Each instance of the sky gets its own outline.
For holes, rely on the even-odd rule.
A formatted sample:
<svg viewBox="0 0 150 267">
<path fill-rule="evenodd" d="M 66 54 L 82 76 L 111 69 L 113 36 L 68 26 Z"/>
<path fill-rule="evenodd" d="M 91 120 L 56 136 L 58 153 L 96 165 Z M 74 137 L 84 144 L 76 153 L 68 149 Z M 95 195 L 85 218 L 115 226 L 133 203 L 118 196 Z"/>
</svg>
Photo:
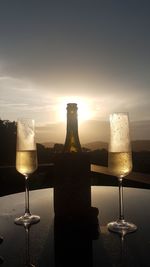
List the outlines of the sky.
<svg viewBox="0 0 150 267">
<path fill-rule="evenodd" d="M 150 33 L 150 0 L 140 0 L 70 0 L 66 1 L 30 0 L 0 0 L 0 118 L 13 121 L 20 117 L 31 117 L 35 119 L 38 131 L 38 139 L 44 141 L 63 141 L 65 136 L 66 110 L 67 103 L 74 102 L 78 104 L 79 131 L 81 130 L 83 142 L 94 140 L 105 139 L 105 134 L 100 125 L 101 121 L 108 121 L 109 114 L 116 111 L 129 112 L 131 122 L 141 122 L 142 129 L 136 133 L 137 128 L 133 129 L 134 138 L 149 139 L 150 133 Z"/>
</svg>

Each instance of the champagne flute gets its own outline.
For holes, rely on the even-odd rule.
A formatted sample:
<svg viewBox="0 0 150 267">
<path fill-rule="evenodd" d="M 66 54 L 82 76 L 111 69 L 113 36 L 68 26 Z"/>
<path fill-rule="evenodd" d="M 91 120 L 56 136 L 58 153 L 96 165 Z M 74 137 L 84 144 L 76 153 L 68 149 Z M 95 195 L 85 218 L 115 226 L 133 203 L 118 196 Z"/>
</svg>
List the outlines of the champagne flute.
<svg viewBox="0 0 150 267">
<path fill-rule="evenodd" d="M 15 219 L 15 223 L 20 225 L 36 223 L 40 221 L 40 217 L 36 215 L 32 215 L 29 208 L 29 178 L 32 173 L 37 169 L 37 156 L 35 139 L 34 124 L 34 120 L 32 119 L 20 118 L 22 119 L 18 119 L 17 124 L 17 136 L 16 157 L 16 167 L 17 171 L 23 175 L 24 175 L 25 179 L 25 213 L 24 215 L 20 217 Z"/>
<path fill-rule="evenodd" d="M 132 157 L 131 146 L 129 130 L 129 118 L 128 113 L 115 113 L 110 115 L 110 137 L 108 159 L 108 166 L 110 173 L 118 178 L 119 188 L 119 220 L 108 223 L 108 228 L 110 231 L 122 234 L 122 233 L 126 234 L 137 230 L 137 226 L 135 224 L 125 221 L 124 216 L 123 192 L 123 188 L 122 184 L 123 178 L 129 174 L 132 170 Z"/>
</svg>

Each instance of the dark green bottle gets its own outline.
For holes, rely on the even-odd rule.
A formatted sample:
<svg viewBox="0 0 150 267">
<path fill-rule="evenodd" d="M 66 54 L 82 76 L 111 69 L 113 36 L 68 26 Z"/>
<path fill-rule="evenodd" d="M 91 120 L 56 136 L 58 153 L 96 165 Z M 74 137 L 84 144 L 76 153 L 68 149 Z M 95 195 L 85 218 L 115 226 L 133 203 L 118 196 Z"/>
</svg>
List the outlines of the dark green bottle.
<svg viewBox="0 0 150 267">
<path fill-rule="evenodd" d="M 79 139 L 78 130 L 78 126 L 77 109 L 77 104 L 75 103 L 68 103 L 67 106 L 67 130 L 65 143 L 64 147 L 64 151 L 65 153 L 80 152 L 82 151 Z"/>
</svg>

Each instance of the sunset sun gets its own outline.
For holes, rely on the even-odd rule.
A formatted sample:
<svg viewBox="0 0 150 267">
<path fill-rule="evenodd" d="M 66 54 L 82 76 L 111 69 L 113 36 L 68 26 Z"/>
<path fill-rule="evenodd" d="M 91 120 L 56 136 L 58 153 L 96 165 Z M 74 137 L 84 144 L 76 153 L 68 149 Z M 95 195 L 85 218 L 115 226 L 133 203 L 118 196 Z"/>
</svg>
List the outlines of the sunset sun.
<svg viewBox="0 0 150 267">
<path fill-rule="evenodd" d="M 58 116 L 60 121 L 66 121 L 67 112 L 66 108 L 68 103 L 76 103 L 78 108 L 78 122 L 81 123 L 92 118 L 92 111 L 90 107 L 90 104 L 88 100 L 84 98 L 84 99 L 77 97 L 66 97 L 64 100 L 63 98 L 59 106 L 59 112 Z"/>
</svg>

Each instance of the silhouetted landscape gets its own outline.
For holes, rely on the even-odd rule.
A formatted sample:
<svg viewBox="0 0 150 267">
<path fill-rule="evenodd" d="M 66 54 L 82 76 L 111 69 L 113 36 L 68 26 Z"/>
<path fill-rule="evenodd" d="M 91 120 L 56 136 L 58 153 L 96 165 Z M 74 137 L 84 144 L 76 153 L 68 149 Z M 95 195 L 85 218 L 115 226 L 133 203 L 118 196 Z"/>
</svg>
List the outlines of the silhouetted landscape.
<svg viewBox="0 0 150 267">
<path fill-rule="evenodd" d="M 16 122 L 11 122 L 8 120 L 0 120 L 0 133 L 1 147 L 0 166 L 15 166 L 16 148 Z M 150 173 L 150 166 L 149 162 L 150 154 L 150 140 L 136 140 L 132 142 L 133 160 L 133 171 L 145 173 Z M 98 141 L 100 142 L 93 142 L 82 145 L 82 151 L 90 154 L 91 158 L 91 163 L 104 166 L 107 166 L 108 154 L 107 150 L 109 145 L 105 142 Z M 64 144 L 54 143 L 47 143 L 41 144 L 37 143 L 38 163 L 41 164 L 48 164 L 53 162 L 53 158 L 56 153 L 62 153 Z"/>
<path fill-rule="evenodd" d="M 18 173 L 15 168 L 16 148 L 16 122 L 12 122 L 8 120 L 0 120 L 0 124 L 1 154 L 0 159 L 1 175 L 1 195 L 12 192 L 20 191 L 24 191 L 24 180 L 21 174 Z M 49 186 L 53 186 L 53 179 L 51 179 L 53 176 L 53 163 L 55 159 L 58 155 L 62 153 L 64 144 L 55 143 L 50 148 L 48 144 L 41 144 L 37 143 L 38 165 L 39 163 L 38 169 L 33 175 L 30 183 L 31 188 L 37 188 Z M 150 156 L 150 140 L 137 140 L 132 142 L 133 154 L 133 171 L 148 174 L 150 173 L 150 166 L 149 162 Z M 91 164 L 95 164 L 103 166 L 107 166 L 108 162 L 108 154 L 107 147 L 108 149 L 108 144 L 104 142 L 91 142 L 93 143 L 84 144 L 82 147 L 82 151 L 89 154 L 90 162 Z M 5 189 L 9 186 L 8 190 Z"/>
</svg>

